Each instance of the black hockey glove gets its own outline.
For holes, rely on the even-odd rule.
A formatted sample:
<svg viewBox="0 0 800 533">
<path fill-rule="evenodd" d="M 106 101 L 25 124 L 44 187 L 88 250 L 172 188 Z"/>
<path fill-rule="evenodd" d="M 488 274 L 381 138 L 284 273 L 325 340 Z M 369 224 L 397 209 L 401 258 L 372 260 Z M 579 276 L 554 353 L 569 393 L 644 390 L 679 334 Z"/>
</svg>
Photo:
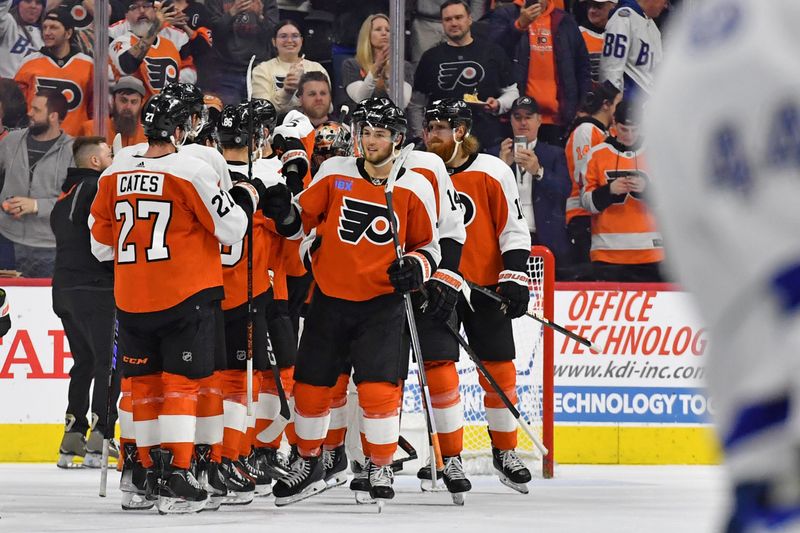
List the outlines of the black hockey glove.
<svg viewBox="0 0 800 533">
<path fill-rule="evenodd" d="M 389 276 L 389 280 L 396 292 L 403 293 L 418 290 L 430 276 L 430 265 L 425 257 L 421 254 L 413 252 L 403 256 L 402 267 L 399 259 L 396 259 L 387 270 Z"/>
<path fill-rule="evenodd" d="M 300 255 L 305 268 L 308 272 L 312 272 L 312 265 L 313 255 L 320 246 L 321 246 L 322 236 L 316 235 L 316 231 L 312 234 L 303 239 L 302 243 L 300 245 Z"/>
<path fill-rule="evenodd" d="M 509 301 L 506 305 L 505 314 L 510 318 L 517 318 L 523 316 L 527 311 L 530 295 L 528 283 L 528 277 L 526 273 L 512 270 L 505 270 L 500 273 L 498 280 L 498 293 Z"/>
<path fill-rule="evenodd" d="M 273 149 L 280 158 L 283 165 L 282 169 L 282 173 L 286 180 L 287 185 L 293 194 L 297 194 L 303 190 L 303 180 L 309 168 L 309 160 L 303 144 L 300 139 L 293 137 L 284 137 L 281 133 L 276 133 L 273 138 L 272 145 Z"/>
<path fill-rule="evenodd" d="M 254 213 L 258 206 L 260 201 L 260 197 L 257 188 L 250 182 L 246 180 L 240 180 L 235 182 L 229 192 L 234 202 L 242 208 L 250 216 Z"/>
<path fill-rule="evenodd" d="M 291 203 L 292 199 L 292 195 L 288 187 L 282 183 L 278 183 L 266 189 L 261 205 L 262 210 L 265 216 L 279 223 L 285 221 L 290 214 L 292 207 Z"/>
<path fill-rule="evenodd" d="M 9 310 L 9 306 L 5 290 L 0 289 L 0 338 L 4 336 L 9 330 L 11 326 L 11 322 Z"/>
<path fill-rule="evenodd" d="M 451 315 L 457 304 L 463 283 L 463 279 L 459 273 L 444 269 L 439 269 L 433 275 L 431 279 L 425 285 L 427 292 L 427 301 L 423 306 L 423 312 L 427 314 L 436 320 L 443 322 L 447 321 Z"/>
</svg>

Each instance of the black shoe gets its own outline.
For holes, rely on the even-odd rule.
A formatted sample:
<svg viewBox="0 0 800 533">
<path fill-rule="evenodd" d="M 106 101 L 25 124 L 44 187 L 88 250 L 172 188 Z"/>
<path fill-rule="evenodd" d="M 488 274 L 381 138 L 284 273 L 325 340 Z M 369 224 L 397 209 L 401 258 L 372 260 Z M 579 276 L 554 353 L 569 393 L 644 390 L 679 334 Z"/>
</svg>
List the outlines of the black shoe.
<svg viewBox="0 0 800 533">
<path fill-rule="evenodd" d="M 341 485 L 347 482 L 347 458 L 344 444 L 332 450 L 323 450 L 323 460 L 325 472 L 324 478 L 329 489 Z"/>
<path fill-rule="evenodd" d="M 320 457 L 311 457 L 307 458 L 299 457 L 291 466 L 291 470 L 288 475 L 278 480 L 273 488 L 273 493 L 276 498 L 276 506 L 282 506 L 297 502 L 324 491 L 327 486 L 324 480 L 324 469 Z"/>
</svg>

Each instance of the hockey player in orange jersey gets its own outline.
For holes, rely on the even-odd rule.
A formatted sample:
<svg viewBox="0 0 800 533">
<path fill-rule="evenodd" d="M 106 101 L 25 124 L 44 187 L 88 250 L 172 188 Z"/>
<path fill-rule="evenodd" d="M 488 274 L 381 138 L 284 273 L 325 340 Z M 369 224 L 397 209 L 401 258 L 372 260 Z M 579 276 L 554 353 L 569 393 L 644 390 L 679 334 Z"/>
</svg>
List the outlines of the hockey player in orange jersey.
<svg viewBox="0 0 800 533">
<path fill-rule="evenodd" d="M 426 177 L 404 168 L 394 189 L 394 214 L 405 259 L 401 263 L 395 256 L 384 193 L 384 188 L 407 124 L 404 112 L 383 98 L 379 105 L 369 106 L 356 124 L 355 138 L 362 158 L 334 157 L 323 163 L 309 186 L 290 205 L 288 189 L 274 186 L 267 190 L 266 211 L 284 235 L 299 234 L 301 222 L 306 235 L 314 228 L 320 229 L 321 240 L 307 250 L 316 284 L 299 348 L 295 374 L 295 423 L 299 455 L 289 474 L 278 481 L 273 490 L 278 506 L 296 502 L 326 489 L 320 449 L 327 432 L 332 390 L 346 358 L 352 362 L 370 460 L 369 480 L 371 497 L 382 501 L 394 497 L 391 465 L 399 434 L 400 381 L 405 378 L 408 358 L 403 339 L 405 319 L 401 293 L 419 289 L 437 267 L 440 257 L 434 192 Z"/>
<path fill-rule="evenodd" d="M 257 186 L 245 183 L 236 184 L 229 193 L 219 188 L 215 171 L 202 161 L 178 151 L 190 127 L 190 104 L 163 94 L 149 100 L 142 113 L 149 146 L 144 153 L 118 157 L 100 178 L 89 221 L 93 251 L 100 260 L 114 260 L 115 292 L 119 330 L 118 354 L 125 374 L 130 380 L 135 439 L 142 465 L 148 469 L 145 484 L 146 498 L 157 502 L 160 513 L 198 512 L 205 506 L 208 495 L 189 470 L 194 446 L 199 380 L 213 372 L 215 355 L 224 351 L 220 303 L 223 296 L 219 243 L 231 245 L 243 239 L 248 217 L 260 203 Z"/>
<path fill-rule="evenodd" d="M 41 89 L 48 88 L 60 91 L 65 96 L 68 106 L 67 114 L 61 125 L 63 132 L 73 136 L 80 135 L 81 125 L 88 120 L 92 104 L 94 68 L 93 59 L 80 51 L 70 43 L 74 32 L 74 20 L 67 9 L 57 8 L 46 15 L 42 25 L 42 33 L 45 46 L 38 52 L 32 54 L 25 59 L 14 78 L 25 96 L 29 106 L 36 93 Z"/>
<path fill-rule="evenodd" d="M 510 168 L 497 158 L 478 152 L 477 140 L 470 134 L 472 119 L 470 108 L 461 100 L 441 99 L 426 107 L 425 143 L 429 151 L 436 154 L 445 162 L 463 208 L 467 239 L 462 249 L 459 271 L 465 280 L 494 288 L 510 302 L 504 310 L 493 301 L 473 292 L 471 306 L 462 298 L 455 307 L 458 321 L 462 323 L 471 345 L 488 370 L 511 401 L 516 402 L 515 350 L 511 320 L 526 313 L 529 297 L 527 263 L 531 246 L 530 235 L 520 207 L 516 183 Z M 458 378 L 454 363 L 459 358 L 459 345 L 442 327 L 419 331 L 423 355 L 426 365 L 432 402 L 445 463 L 444 479 L 452 493 L 470 489 L 464 479 L 459 455 L 463 444 L 463 414 L 458 395 Z M 516 453 L 517 437 L 517 422 L 482 375 L 478 380 L 486 392 L 484 403 L 492 447 L 493 463 L 503 483 L 521 492 L 527 492 L 525 485 L 532 477 Z M 430 471 L 424 469 L 417 474 L 420 478 L 430 477 Z"/>
</svg>

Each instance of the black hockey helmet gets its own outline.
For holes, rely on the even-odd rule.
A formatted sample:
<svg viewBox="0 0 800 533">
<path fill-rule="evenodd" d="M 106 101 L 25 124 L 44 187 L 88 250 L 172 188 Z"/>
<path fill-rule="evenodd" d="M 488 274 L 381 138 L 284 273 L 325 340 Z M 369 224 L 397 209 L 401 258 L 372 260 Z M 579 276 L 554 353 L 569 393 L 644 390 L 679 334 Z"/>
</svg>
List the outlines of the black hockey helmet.
<svg viewBox="0 0 800 533">
<path fill-rule="evenodd" d="M 462 100 L 454 98 L 442 98 L 434 101 L 425 108 L 425 125 L 432 121 L 447 121 L 453 129 L 462 124 L 465 126 L 467 135 L 470 133 L 472 124 L 472 112 L 469 106 Z"/>
<path fill-rule="evenodd" d="M 367 125 L 373 127 L 378 127 L 385 128 L 397 134 L 405 134 L 407 129 L 407 119 L 403 110 L 394 104 L 389 98 L 383 97 L 373 97 L 364 100 L 356 107 L 351 116 L 352 121 L 354 125 Z"/>
<path fill-rule="evenodd" d="M 217 127 L 217 134 L 221 144 L 224 146 L 235 146 L 242 147 L 247 146 L 248 140 L 248 116 L 249 118 L 247 102 L 236 105 L 225 105 L 222 110 Z"/>
<path fill-rule="evenodd" d="M 184 101 L 190 106 L 192 113 L 202 114 L 205 108 L 204 97 L 203 93 L 196 85 L 189 83 L 169 83 L 163 88 L 161 92 Z"/>
<path fill-rule="evenodd" d="M 141 113 L 141 119 L 145 136 L 149 139 L 166 141 L 170 140 L 176 128 L 181 127 L 188 133 L 190 126 L 190 120 L 192 113 L 190 106 L 186 101 L 176 98 L 162 92 L 152 96 L 143 107 Z"/>
<path fill-rule="evenodd" d="M 254 127 L 260 126 L 264 128 L 268 128 L 271 133 L 277 122 L 277 111 L 274 105 L 267 99 L 254 98 L 252 103 Z M 246 101 L 241 104 L 247 106 Z"/>
</svg>

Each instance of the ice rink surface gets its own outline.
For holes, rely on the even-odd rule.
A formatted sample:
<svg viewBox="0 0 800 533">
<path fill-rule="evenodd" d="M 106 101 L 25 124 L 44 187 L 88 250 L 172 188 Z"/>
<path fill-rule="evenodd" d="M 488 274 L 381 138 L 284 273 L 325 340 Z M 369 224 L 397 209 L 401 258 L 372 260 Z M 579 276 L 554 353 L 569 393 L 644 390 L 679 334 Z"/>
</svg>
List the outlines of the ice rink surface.
<svg viewBox="0 0 800 533">
<path fill-rule="evenodd" d="M 396 498 L 387 504 L 379 516 L 375 505 L 357 505 L 346 485 L 305 501 L 277 509 L 271 497 L 258 498 L 250 505 L 191 515 L 161 516 L 154 510 L 142 512 L 123 512 L 120 507 L 119 473 L 109 472 L 109 496 L 104 499 L 98 498 L 99 470 L 60 470 L 53 465 L 0 464 L 0 532 L 79 531 L 105 531 L 122 532 L 160 531 L 246 533 L 255 532 L 351 533 L 364 531 L 418 533 L 460 532 L 581 533 L 710 533 L 718 530 L 727 503 L 724 473 L 720 467 L 690 466 L 559 466 L 553 480 L 534 479 L 526 496 L 502 486 L 494 476 L 471 476 L 473 487 L 463 508 L 454 506 L 447 493 L 420 493 L 417 480 L 407 474 L 395 478 Z"/>
</svg>

